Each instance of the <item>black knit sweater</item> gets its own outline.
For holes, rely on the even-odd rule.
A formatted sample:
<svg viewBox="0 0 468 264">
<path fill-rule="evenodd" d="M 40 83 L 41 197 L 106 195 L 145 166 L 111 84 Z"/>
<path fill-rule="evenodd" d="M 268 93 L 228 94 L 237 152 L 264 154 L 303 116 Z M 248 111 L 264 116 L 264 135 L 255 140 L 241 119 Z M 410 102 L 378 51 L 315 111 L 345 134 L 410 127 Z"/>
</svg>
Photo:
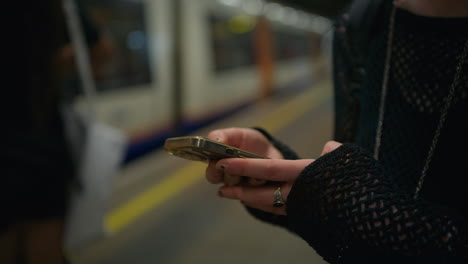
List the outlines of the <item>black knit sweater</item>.
<svg viewBox="0 0 468 264">
<path fill-rule="evenodd" d="M 455 98 L 451 106 L 419 197 L 413 198 L 441 113 L 447 95 L 455 74 L 455 69 L 468 37 L 468 18 L 432 18 L 419 16 L 397 9 L 395 19 L 395 29 L 388 90 L 379 160 L 375 160 L 372 155 L 374 147 L 378 117 L 389 20 L 391 5 L 389 0 L 376 17 L 369 42 L 368 56 L 364 62 L 365 72 L 364 79 L 357 88 L 352 83 L 352 72 L 350 59 L 353 55 L 352 41 L 347 29 L 348 17 L 346 13 L 337 20 L 334 43 L 334 73 L 336 105 L 335 139 L 346 144 L 334 151 L 319 158 L 305 169 L 294 184 L 287 201 L 287 217 L 273 215 L 250 208 L 247 209 L 259 219 L 286 227 L 304 239 L 327 261 L 334 263 L 394 263 L 409 260 L 425 263 L 468 263 L 468 191 L 464 179 L 467 173 L 463 163 L 468 162 L 468 131 L 465 123 L 468 112 L 468 59 L 464 63 L 461 80 L 456 89 Z M 282 144 L 268 135 L 273 143 L 290 159 L 299 158 Z"/>
</svg>

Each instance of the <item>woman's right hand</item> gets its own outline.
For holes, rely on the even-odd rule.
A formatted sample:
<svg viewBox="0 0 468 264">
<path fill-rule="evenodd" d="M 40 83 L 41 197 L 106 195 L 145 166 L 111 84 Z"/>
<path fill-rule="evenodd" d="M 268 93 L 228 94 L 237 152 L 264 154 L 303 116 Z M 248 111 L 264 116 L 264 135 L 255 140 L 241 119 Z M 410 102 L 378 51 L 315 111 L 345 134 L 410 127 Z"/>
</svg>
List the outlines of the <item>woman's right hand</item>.
<svg viewBox="0 0 468 264">
<path fill-rule="evenodd" d="M 208 138 L 216 141 L 260 155 L 275 159 L 283 159 L 283 156 L 279 150 L 275 148 L 271 142 L 261 133 L 255 129 L 247 128 L 227 128 L 223 129 L 212 130 L 208 135 Z M 223 183 L 227 185 L 235 185 L 240 183 L 242 179 L 241 176 L 235 175 L 225 175 L 215 168 L 216 161 L 210 161 L 210 162 L 206 170 L 206 177 L 209 182 L 215 184 Z M 251 185 L 260 185 L 265 182 L 254 179 L 249 179 L 248 183 Z"/>
</svg>

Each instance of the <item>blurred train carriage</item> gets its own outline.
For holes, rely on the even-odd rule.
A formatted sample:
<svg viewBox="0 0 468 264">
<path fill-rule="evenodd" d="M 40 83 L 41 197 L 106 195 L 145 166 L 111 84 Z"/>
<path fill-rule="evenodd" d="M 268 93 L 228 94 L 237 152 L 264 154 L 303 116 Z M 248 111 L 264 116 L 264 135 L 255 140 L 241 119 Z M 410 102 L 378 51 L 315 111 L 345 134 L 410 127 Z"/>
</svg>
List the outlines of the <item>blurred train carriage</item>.
<svg viewBox="0 0 468 264">
<path fill-rule="evenodd" d="M 283 6 L 277 3 L 260 0 L 111 0 L 87 0 L 83 2 L 98 27 L 111 36 L 114 44 L 114 55 L 110 64 L 96 81 L 98 91 L 97 106 L 97 116 L 102 121 L 123 130 L 130 138 L 126 160 L 131 161 L 160 146 L 166 137 L 174 135 L 176 126 L 179 133 L 187 133 L 222 117 L 271 94 L 288 91 L 292 87 L 310 87 L 327 63 L 323 55 L 326 51 L 321 44 L 331 25 L 327 19 Z M 77 109 L 84 110 L 83 100 L 77 97 L 76 104 Z"/>
</svg>

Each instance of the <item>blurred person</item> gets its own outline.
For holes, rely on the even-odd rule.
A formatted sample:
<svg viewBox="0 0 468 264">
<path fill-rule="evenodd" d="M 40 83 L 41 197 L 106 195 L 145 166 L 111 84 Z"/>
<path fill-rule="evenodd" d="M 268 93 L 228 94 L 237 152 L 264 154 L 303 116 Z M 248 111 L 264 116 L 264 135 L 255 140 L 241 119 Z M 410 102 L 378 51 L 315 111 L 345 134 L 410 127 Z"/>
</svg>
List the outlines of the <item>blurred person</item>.
<svg viewBox="0 0 468 264">
<path fill-rule="evenodd" d="M 266 222 L 281 226 L 303 238 L 323 259 L 331 263 L 405 263 L 410 260 L 425 263 L 468 263 L 468 186 L 464 183 L 468 145 L 466 119 L 468 110 L 468 1 L 441 0 L 354 1 L 336 21 L 334 34 L 333 55 L 335 102 L 335 123 L 334 140 L 325 144 L 321 156 L 316 159 L 300 159 L 293 150 L 261 128 L 227 128 L 214 130 L 207 134 L 210 138 L 272 159 L 225 159 L 210 162 L 206 171 L 207 180 L 214 184 L 223 184 L 219 190 L 219 196 L 240 201 L 253 216 Z M 258 180 L 268 181 L 259 187 Z"/>
<path fill-rule="evenodd" d="M 5 50 L 13 55 L 7 62 L 8 67 L 2 95 L 1 111 L 4 117 L 1 135 L 4 141 L 1 156 L 2 168 L 0 200 L 3 206 L 0 222 L 0 264 L 19 263 L 31 263 L 50 264 L 66 262 L 62 246 L 64 219 L 67 212 L 69 190 L 77 184 L 75 178 L 75 167 L 64 131 L 64 123 L 60 111 L 67 77 L 74 73 L 70 65 L 73 55 L 70 49 L 60 0 L 47 1 L 28 1 L 12 5 L 11 12 L 16 14 L 15 23 L 9 25 L 13 31 L 4 42 L 8 45 Z M 87 30 L 88 41 L 93 47 L 91 54 L 99 53 L 99 58 L 91 58 L 98 66 L 104 63 L 100 58 L 108 58 L 99 52 L 102 41 L 99 32 L 89 24 Z"/>
</svg>

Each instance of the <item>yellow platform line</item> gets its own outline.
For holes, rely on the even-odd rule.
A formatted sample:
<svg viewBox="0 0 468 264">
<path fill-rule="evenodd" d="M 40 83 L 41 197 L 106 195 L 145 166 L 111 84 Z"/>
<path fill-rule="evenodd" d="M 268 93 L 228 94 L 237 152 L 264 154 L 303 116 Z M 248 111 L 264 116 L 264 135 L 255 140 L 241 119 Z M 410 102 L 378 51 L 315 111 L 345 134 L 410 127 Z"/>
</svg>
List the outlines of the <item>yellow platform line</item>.
<svg viewBox="0 0 468 264">
<path fill-rule="evenodd" d="M 201 163 L 191 163 L 190 165 L 180 169 L 163 181 L 154 185 L 141 193 L 121 206 L 115 209 L 106 215 L 105 222 L 106 229 L 111 233 L 114 233 L 119 231 L 132 222 L 137 219 L 146 212 L 156 207 L 202 178 L 201 176 L 206 166 Z"/>
<path fill-rule="evenodd" d="M 105 220 L 106 229 L 112 234 L 118 232 L 136 220 L 143 215 L 182 191 L 204 177 L 205 164 L 194 162 L 189 165 L 180 169 L 161 182 L 157 183 L 120 206 L 115 208 L 106 215 Z M 323 81 L 308 91 L 296 96 L 275 110 L 264 119 L 257 123 L 256 125 L 264 128 L 273 133 L 284 127 L 289 123 L 298 118 L 307 111 L 331 98 L 331 85 L 330 81 Z"/>
</svg>

